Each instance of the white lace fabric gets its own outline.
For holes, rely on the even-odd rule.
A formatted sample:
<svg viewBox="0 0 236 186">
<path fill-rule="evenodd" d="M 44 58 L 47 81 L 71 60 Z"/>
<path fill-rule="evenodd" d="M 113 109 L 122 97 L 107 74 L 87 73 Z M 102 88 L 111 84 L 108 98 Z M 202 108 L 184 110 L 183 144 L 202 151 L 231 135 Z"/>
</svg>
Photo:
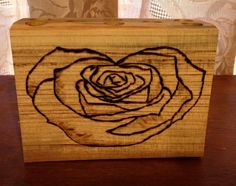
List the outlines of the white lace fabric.
<svg viewBox="0 0 236 186">
<path fill-rule="evenodd" d="M 236 0 L 143 0 L 143 8 L 141 13 L 141 17 L 152 18 L 157 18 L 161 19 L 165 18 L 184 19 L 199 19 L 212 24 L 216 26 L 219 30 L 219 34 L 217 52 L 215 67 L 215 74 L 220 75 L 232 75 L 234 67 L 236 51 Z"/>
<path fill-rule="evenodd" d="M 10 35 L 9 30 L 13 22 L 23 17 L 28 17 L 27 2 L 27 0 L 0 0 L 0 75 L 7 75 L 14 74 L 13 64 L 11 48 L 10 41 Z"/>
</svg>

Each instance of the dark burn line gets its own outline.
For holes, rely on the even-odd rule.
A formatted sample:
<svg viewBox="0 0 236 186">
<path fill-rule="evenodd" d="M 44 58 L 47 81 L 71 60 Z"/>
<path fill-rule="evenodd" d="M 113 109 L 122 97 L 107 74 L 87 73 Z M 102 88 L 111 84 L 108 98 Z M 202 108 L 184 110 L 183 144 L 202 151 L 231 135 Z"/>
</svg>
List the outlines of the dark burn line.
<svg viewBox="0 0 236 186">
<path fill-rule="evenodd" d="M 119 73 L 124 73 L 125 75 L 125 77 L 123 77 L 118 74 L 119 77 L 122 78 L 123 82 L 124 80 L 124 84 L 115 86 L 115 87 L 121 87 L 125 84 L 126 84 L 128 80 L 127 78 L 127 74 L 131 75 L 133 78 L 134 80 L 133 74 L 124 72 L 125 71 L 120 71 Z M 100 80 L 102 76 L 104 76 L 105 73 L 110 73 L 111 75 L 116 74 L 118 73 L 116 71 L 114 71 L 108 70 L 110 71 L 103 72 L 97 80 L 96 82 L 98 83 L 98 86 L 102 88 L 104 85 L 99 83 Z M 127 88 L 125 86 L 125 88 L 118 90 L 114 90 L 112 91 L 119 92 L 123 90 Z M 114 86 L 107 86 L 107 88 L 112 89 Z M 107 78 L 104 80 L 105 82 L 108 77 L 105 77 Z M 94 74 L 93 72 L 92 77 Z M 133 82 L 132 84 L 134 84 Z"/>
<path fill-rule="evenodd" d="M 63 105 L 67 106 L 69 108 L 81 116 L 91 119 L 95 121 L 99 121 L 108 122 L 106 121 L 100 119 L 96 119 L 93 117 L 102 116 L 109 116 L 116 115 L 114 114 L 104 114 L 92 115 L 88 115 L 84 116 L 79 113 L 67 105 L 63 103 L 63 101 L 56 95 Z M 179 81 L 184 85 L 183 81 L 181 79 L 178 74 L 177 60 L 175 56 L 168 55 L 168 57 L 173 57 L 175 62 L 176 75 L 178 80 Z M 163 106 L 160 111 L 159 113 L 155 114 L 150 114 L 153 115 L 157 115 L 159 116 L 164 108 L 169 102 L 171 99 L 169 99 Z M 156 102 L 155 102 L 151 104 L 147 104 L 147 105 L 140 108 L 128 110 L 131 111 L 136 111 L 148 106 L 150 106 L 154 104 L 156 104 Z M 176 88 L 174 92 L 174 94 L 170 94 L 172 99 L 173 96 L 174 96 L 178 86 L 176 86 Z M 128 112 L 126 111 L 120 111 L 122 112 L 117 112 L 116 114 L 120 114 Z M 111 121 L 117 122 L 124 120 L 122 119 L 116 119 L 118 120 L 113 120 Z M 84 108 L 83 104 L 80 101 L 80 105 Z M 139 115 L 141 116 L 139 117 L 148 116 L 147 114 L 145 115 Z M 163 79 L 162 77 L 161 84 L 162 86 L 163 84 Z M 155 70 L 160 74 L 158 70 L 154 67 Z M 133 118 L 132 115 L 131 117 L 126 117 L 128 118 L 126 119 Z M 112 103 L 108 100 L 104 100 L 107 102 Z M 173 115 L 176 116 L 179 111 Z M 155 53 L 150 53 L 153 55 L 155 55 Z M 77 87 L 76 86 L 78 92 L 79 91 Z M 121 135 L 125 135 L 127 134 L 123 134 Z M 151 65 L 147 65 L 150 66 L 151 68 Z M 80 94 L 82 94 L 81 91 Z M 192 92 L 189 93 L 192 94 Z M 113 103 L 115 102 L 111 102 Z M 115 134 L 114 132 L 113 134 Z M 160 76 L 161 78 L 161 75 Z M 168 88 L 167 89 L 168 91 Z M 55 92 L 55 89 L 54 90 Z"/>
<path fill-rule="evenodd" d="M 27 95 L 31 97 L 31 98 L 34 96 L 30 95 L 30 93 L 28 88 L 28 84 L 30 76 L 32 73 L 36 68 L 45 58 L 53 53 L 58 49 L 56 47 L 55 49 L 49 52 L 40 59 L 39 62 L 37 62 L 35 66 L 30 70 L 26 78 L 26 91 Z"/>
<path fill-rule="evenodd" d="M 150 101 L 149 102 L 148 106 L 150 106 L 151 104 L 155 104 L 160 101 L 154 101 L 156 102 L 152 103 L 154 99 L 158 98 L 163 92 L 163 90 L 165 90 L 170 94 L 172 94 L 168 91 L 170 90 L 165 87 L 163 87 L 159 94 L 155 98 Z M 133 109 L 129 109 L 121 107 L 112 103 L 109 103 L 109 101 L 107 105 L 110 105 L 119 107 L 128 111 L 128 110 L 132 110 Z M 132 101 L 122 101 L 118 103 L 132 104 L 135 102 Z M 93 103 L 95 102 L 90 103 L 85 100 L 87 102 L 85 103 L 96 105 L 102 105 L 99 103 Z M 135 103 L 137 103 L 142 104 L 143 102 L 136 101 Z M 76 88 L 79 93 L 80 91 L 81 95 L 83 93 L 77 88 Z M 77 84 L 83 80 L 78 80 L 76 84 Z M 86 84 L 88 83 L 86 83 L 85 86 L 87 86 Z M 103 105 L 106 103 L 102 104 Z"/>
<path fill-rule="evenodd" d="M 115 114 L 96 114 L 98 115 L 87 115 L 83 117 L 85 117 L 93 120 L 96 121 L 111 122 L 109 121 L 99 119 L 95 119 L 94 117 L 101 116 L 110 116 Z M 141 109 L 145 107 L 153 105 L 161 101 L 163 97 L 162 95 L 161 99 L 160 99 L 155 102 L 148 104 L 144 106 L 133 109 L 129 109 L 129 112 L 134 111 L 140 110 Z M 171 92 L 167 87 L 162 87 L 161 93 L 157 95 L 153 100 L 160 96 L 164 89 L 168 91 L 169 92 L 171 97 L 172 97 Z M 56 95 L 56 97 L 60 100 L 62 104 L 66 106 L 77 114 L 82 115 L 76 111 L 69 106 L 63 103 L 63 101 Z M 127 112 L 127 110 L 123 110 L 125 111 L 117 112 L 116 114 L 122 114 Z M 124 120 L 122 119 L 116 119 L 111 121 L 118 122 Z M 164 86 L 163 79 L 163 78 L 160 78 L 161 82 L 161 85 Z M 109 103 L 116 103 L 114 102 L 110 102 L 110 100 L 105 100 L 103 97 L 103 100 Z M 154 70 L 159 73 L 157 74 L 161 77 L 160 74 L 160 72 L 154 67 L 152 67 L 156 69 Z M 76 85 L 76 88 L 79 93 L 80 92 L 81 95 L 83 95 L 80 91 Z M 144 115 L 140 115 L 140 117 L 147 116 L 147 114 L 142 114 Z M 155 113 L 157 114 L 150 114 L 153 115 L 160 115 L 160 113 Z M 133 116 L 129 116 L 131 117 L 127 117 L 127 119 L 133 118 Z M 168 103 L 164 104 L 161 110 L 163 110 L 163 107 Z M 151 67 L 153 66 L 150 65 L 146 65 Z M 55 89 L 54 88 L 55 95 L 56 93 Z M 80 105 L 82 106 L 82 104 L 80 101 Z M 125 108 L 121 107 L 119 107 L 123 109 Z M 85 102 L 89 104 L 87 101 Z M 120 106 L 115 105 L 118 107 Z M 142 88 L 141 92 L 143 90 Z M 82 97 L 86 98 L 84 96 Z M 87 88 L 86 90 L 88 91 Z M 103 94 L 102 91 L 101 93 Z M 138 93 L 137 91 L 136 93 Z M 129 104 L 128 102 L 127 104 Z M 84 106 L 83 107 L 84 109 Z"/>
<path fill-rule="evenodd" d="M 81 96 L 83 96 L 84 97 L 82 93 L 77 89 L 77 90 L 79 93 L 79 100 L 80 106 L 81 106 L 83 111 L 86 116 L 88 116 L 88 115 L 84 106 L 82 103 Z M 76 112 L 78 115 L 77 111 Z M 84 99 L 85 101 L 85 98 Z M 83 115 L 82 114 L 82 116 L 83 116 Z"/>
<path fill-rule="evenodd" d="M 46 57 L 51 55 L 53 53 L 57 51 L 63 51 L 65 53 L 81 53 L 85 52 L 89 54 L 93 54 L 100 55 L 102 59 L 103 56 L 105 61 L 106 60 L 107 60 L 113 64 L 115 63 L 110 57 L 104 54 L 91 49 L 86 48 L 82 49 L 69 49 L 61 47 L 57 46 L 59 47 L 57 47 L 43 56 L 33 67 L 29 72 L 26 78 L 26 89 L 27 95 L 29 95 L 32 99 L 32 95 L 31 97 L 28 87 L 28 83 L 30 78 L 30 76 L 34 70 L 38 67 L 39 64 L 43 62 Z M 72 62 L 74 63 L 67 65 L 69 66 L 73 64 L 78 61 Z M 66 65 L 65 67 L 67 67 Z"/>
<path fill-rule="evenodd" d="M 111 89 L 115 87 L 120 87 L 127 83 L 127 76 L 124 77 L 120 75 L 116 72 L 111 72 L 109 76 L 107 76 L 104 80 L 102 85 L 100 82 L 99 82 L 101 78 L 100 76 L 99 79 L 97 81 L 98 84 L 104 86 L 105 86 L 106 85 L 107 88 L 110 88 Z M 108 83 L 106 82 L 111 81 L 113 84 L 113 80 L 115 77 L 119 77 L 121 79 L 119 80 L 123 80 L 122 81 L 121 85 L 120 82 L 114 82 L 114 85 L 107 85 L 106 84 Z"/>
<path fill-rule="evenodd" d="M 115 106 L 122 109 L 125 111 L 121 111 L 114 114 L 100 114 L 86 115 L 91 119 L 97 121 L 105 121 L 101 119 L 99 120 L 100 119 L 96 119 L 93 117 L 104 116 L 112 116 L 125 113 L 136 111 L 140 110 L 146 107 L 151 106 L 160 102 L 164 97 L 164 95 L 162 95 L 158 101 L 157 99 L 157 101 L 147 105 L 133 109 L 126 109 L 122 107 L 118 106 Z M 142 117 L 150 115 L 157 115 L 158 117 L 159 113 L 153 113 L 151 114 L 142 114 L 138 117 Z M 125 119 L 115 119 L 117 120 L 113 120 L 111 121 L 118 122 L 123 120 Z M 130 116 L 128 117 L 124 118 L 126 119 L 130 119 L 134 117 L 135 116 Z M 85 98 L 81 92 L 79 93 L 83 96 L 84 100 Z M 85 102 L 88 104 L 90 104 L 87 101 Z M 82 104 L 81 101 L 80 104 Z"/>
<path fill-rule="evenodd" d="M 117 87 L 121 87 L 121 89 L 111 89 L 116 87 L 114 86 L 112 87 L 107 87 L 109 88 L 116 93 L 119 93 L 123 91 L 128 88 L 129 88 L 129 86 L 135 84 L 133 83 L 135 82 L 131 83 L 128 82 L 127 74 L 125 74 L 125 78 L 122 80 L 124 80 L 124 84 L 117 86 Z M 133 74 L 128 74 L 131 75 L 133 78 Z M 128 83 L 129 83 L 128 87 L 126 84 Z M 127 87 L 123 87 L 125 84 L 126 86 Z"/>
<path fill-rule="evenodd" d="M 107 130 L 106 132 L 107 132 L 114 135 L 125 136 L 129 136 L 143 133 L 148 131 L 152 129 L 154 129 L 161 126 L 166 123 L 172 120 L 170 119 L 168 119 L 158 124 L 147 129 L 140 131 L 142 132 L 138 131 L 134 132 L 125 134 L 117 133 L 113 132 L 114 130 L 128 126 L 130 123 L 121 125 L 112 129 Z M 139 118 L 138 116 L 137 119 Z"/>
<path fill-rule="evenodd" d="M 35 109 L 43 116 L 44 116 L 47 122 L 48 123 L 58 127 L 64 132 L 66 136 L 67 136 L 73 141 L 77 143 L 79 142 L 76 141 L 65 132 L 64 130 L 66 130 L 55 123 L 51 122 L 48 117 L 39 110 L 35 103 L 35 97 L 40 87 L 43 83 L 53 81 L 53 78 L 49 78 L 47 79 L 46 79 L 40 83 L 37 87 L 33 96 L 33 100 L 32 102 Z M 125 145 L 123 145 L 100 145 L 99 147 L 121 147 Z M 138 142 L 134 144 L 128 144 L 124 146 L 130 146 L 139 144 L 145 141 L 140 141 L 142 142 Z M 133 122 L 137 119 L 137 117 L 133 117 L 135 118 L 126 124 L 124 125 L 127 125 Z M 91 145 L 85 145 L 88 146 L 93 147 L 97 147 L 99 146 L 95 144 L 94 145 L 90 144 Z M 69 129 L 67 130 L 71 130 L 73 129 Z M 163 129 L 162 131 L 164 131 Z"/>
<path fill-rule="evenodd" d="M 79 113 L 65 104 L 63 102 L 62 104 L 70 109 L 79 115 L 90 119 L 96 121 L 109 122 L 113 121 L 111 122 L 119 122 L 125 119 L 123 118 L 124 119 L 119 119 L 107 121 L 106 120 L 98 119 L 97 119 L 93 117 L 104 116 L 111 116 L 125 113 L 135 111 L 137 111 L 145 107 L 154 105 L 155 104 L 161 101 L 164 97 L 164 94 L 160 99 L 155 102 L 146 105 L 138 108 L 126 110 L 118 112 L 115 114 L 104 114 L 90 115 L 86 114 L 88 115 L 81 115 L 81 113 Z M 150 114 L 143 114 L 138 117 L 142 117 L 150 115 L 157 115 L 157 116 L 161 113 L 154 113 Z M 83 96 L 87 104 L 89 104 L 86 100 L 86 99 L 83 95 L 79 89 L 76 90 L 81 94 L 79 95 L 82 95 Z M 79 102 L 81 106 L 83 109 L 83 110 L 85 109 L 83 103 L 82 105 L 81 100 L 80 98 Z M 131 116 L 129 117 L 124 118 L 126 119 L 130 119 L 134 117 L 135 116 Z M 122 108 L 124 107 L 120 107 L 116 105 L 116 107 L 124 109 Z"/>
<path fill-rule="evenodd" d="M 140 134 L 146 132 L 150 130 L 158 127 L 162 125 L 163 124 L 164 124 L 168 121 L 172 121 L 174 117 L 178 112 L 178 111 L 174 114 L 175 115 L 170 118 L 172 119 L 167 119 L 166 121 L 159 123 L 158 124 L 147 129 L 142 130 L 137 132 L 130 133 L 126 133 L 124 134 L 114 132 L 115 130 L 123 127 L 127 125 L 125 125 L 116 127 L 115 129 L 111 129 L 106 132 L 108 132 L 114 135 L 127 136 L 133 135 L 136 134 Z M 162 112 L 165 107 L 172 99 L 172 97 L 176 94 L 178 87 L 175 91 L 174 92 L 170 99 L 169 98 L 165 104 L 163 104 L 163 105 L 158 113 L 155 114 L 153 113 L 154 114 L 142 115 L 138 117 L 142 117 L 154 115 L 160 116 Z M 179 86 L 179 81 L 177 86 L 177 87 Z"/>
<path fill-rule="evenodd" d="M 85 109 L 82 103 L 81 104 L 81 99 L 79 99 L 79 102 L 82 108 L 82 109 L 86 115 L 84 115 L 78 112 L 72 108 L 68 105 L 63 102 L 57 94 L 56 91 L 56 82 L 55 84 L 56 79 L 54 78 L 54 93 L 55 97 L 59 100 L 59 102 L 69 109 L 73 111 L 75 113 L 82 117 L 83 117 L 96 121 L 111 122 L 109 121 L 103 120 L 94 118 L 94 117 L 103 116 L 110 116 L 115 114 L 108 114 L 89 115 L 87 114 Z M 153 105 L 161 101 L 161 100 L 163 97 L 161 99 L 153 103 L 149 104 L 148 104 L 145 106 L 140 107 L 133 109 L 129 109 L 129 112 L 134 111 L 140 110 L 141 109 L 145 107 Z M 54 77 L 56 72 L 59 72 L 71 65 L 68 65 L 67 67 L 59 68 L 55 69 L 54 72 Z M 81 61 L 85 61 L 89 59 L 88 58 L 81 58 L 81 59 L 75 61 L 73 64 Z M 123 110 L 125 111 L 117 112 L 116 114 L 122 114 L 127 112 L 127 110 Z M 114 120 L 111 121 L 115 122 L 119 122 L 123 120 L 124 119 L 118 119 Z M 96 57 L 91 58 L 90 59 L 95 59 L 104 60 Z M 79 88 L 75 85 L 78 92 L 83 95 L 78 89 Z M 140 115 L 140 117 L 147 116 L 147 114 L 142 114 L 144 115 Z M 133 118 L 132 115 L 131 117 L 127 117 L 126 119 L 130 119 Z M 158 114 L 151 114 L 154 115 L 158 115 L 161 113 L 156 113 Z M 116 103 L 114 102 L 109 102 L 111 103 Z M 164 82 L 160 83 L 163 84 L 163 83 Z M 108 103 L 109 101 L 109 100 L 107 101 Z M 140 91 L 136 92 L 137 93 Z M 166 105 L 165 103 L 164 105 Z M 116 106 L 117 108 L 117 105 Z"/>
<path fill-rule="evenodd" d="M 161 109 L 158 114 L 158 116 L 160 116 L 162 112 L 166 105 L 170 102 L 172 98 L 176 93 L 178 89 L 179 83 L 183 84 L 183 82 L 181 78 L 179 77 L 178 72 L 177 60 L 175 56 L 170 56 L 170 55 L 167 57 L 173 57 L 174 59 L 175 66 L 176 76 L 178 80 L 178 82 L 175 90 L 173 94 L 169 100 L 165 103 Z M 114 132 L 114 130 L 118 129 L 119 128 L 123 127 L 125 126 L 121 126 L 115 127 L 117 128 L 113 130 L 113 129 L 106 131 L 108 132 L 115 135 L 128 136 L 136 134 L 140 134 L 148 131 L 152 129 L 156 128 L 161 124 L 158 124 L 154 126 L 144 130 L 136 132 L 130 133 L 124 133 L 126 134 L 122 133 L 122 134 Z M 178 113 L 181 109 L 180 109 L 175 113 L 174 114 L 170 120 L 171 121 L 173 121 L 173 119 Z M 185 103 L 184 101 L 184 103 L 181 107 L 182 109 L 183 105 L 185 105 L 188 101 L 192 101 L 190 100 L 189 100 Z M 156 55 L 155 53 L 151 53 L 152 55 Z M 137 56 L 140 53 L 136 53 Z M 172 122 L 170 122 L 170 125 L 172 125 Z M 191 98 L 193 97 L 191 94 Z M 160 55 L 158 54 L 157 54 L 158 56 Z M 189 93 L 192 94 L 192 92 Z M 149 52 L 148 54 L 150 54 Z M 127 59 L 126 57 L 125 59 Z"/>
<path fill-rule="evenodd" d="M 202 72 L 203 72 L 202 81 L 201 79 L 202 83 L 202 84 L 199 95 L 197 99 L 193 105 L 181 116 L 182 117 L 176 120 L 173 120 L 174 118 L 172 117 L 172 121 L 163 129 L 159 131 L 158 132 L 151 135 L 139 142 L 134 145 L 140 144 L 146 141 L 154 136 L 159 134 L 161 133 L 168 128 L 173 124 L 180 120 L 182 120 L 187 113 L 190 112 L 191 109 L 195 107 L 195 106 L 199 100 L 202 94 L 204 86 L 204 82 L 206 74 L 206 71 L 205 70 L 200 68 L 193 64 L 192 63 L 187 57 L 184 53 L 183 55 L 185 56 L 185 61 L 187 61 L 189 65 L 190 64 L 196 69 Z M 185 104 L 190 101 L 192 100 L 193 96 L 192 91 L 191 93 L 191 99 L 187 100 L 186 100 L 184 104 Z M 180 109 L 179 107 L 179 111 L 181 110 L 183 105 L 182 105 Z M 176 115 L 178 113 L 177 111 Z M 176 60 L 177 62 L 177 59 Z"/>
<path fill-rule="evenodd" d="M 168 91 L 171 96 L 173 94 L 170 90 L 169 88 L 164 86 L 164 81 L 158 69 L 156 69 L 156 67 L 149 65 L 151 64 L 139 63 L 139 65 L 144 65 L 148 66 L 152 69 L 157 73 L 160 80 L 161 88 L 161 90 L 159 94 L 151 100 L 148 102 L 152 102 L 152 101 L 160 96 L 163 90 L 164 89 Z M 150 85 L 152 83 L 153 77 L 152 75 L 151 77 Z M 135 65 L 135 63 L 129 63 L 129 65 Z M 125 63 L 124 67 L 126 65 Z M 152 70 L 151 73 L 152 74 Z"/>
<path fill-rule="evenodd" d="M 46 122 L 60 128 L 66 135 L 67 136 L 73 141 L 77 143 L 74 139 L 67 134 L 64 130 L 67 130 L 63 128 L 57 124 L 52 122 L 53 121 L 50 121 L 48 117 L 43 113 L 39 110 L 35 103 L 35 96 L 36 96 L 39 89 L 41 85 L 45 83 L 46 82 L 53 82 L 53 78 L 49 78 L 47 79 L 46 79 L 41 82 L 40 83 L 36 88 L 36 89 L 32 97 L 32 103 L 37 112 L 43 116 L 46 120 Z M 72 129 L 67 129 L 70 130 Z"/>
<path fill-rule="evenodd" d="M 183 119 L 186 114 L 193 108 L 194 108 L 197 103 L 199 100 L 202 94 L 204 86 L 204 82 L 206 73 L 206 70 L 203 74 L 202 80 L 200 81 L 202 81 L 202 85 L 200 90 L 199 95 L 195 103 L 182 115 L 180 119 L 175 120 L 174 122 L 176 122 Z"/>
<path fill-rule="evenodd" d="M 82 76 L 86 82 L 87 80 L 89 84 L 98 92 L 104 95 L 104 97 L 98 97 L 103 101 L 109 102 L 111 103 L 115 103 L 119 102 L 123 99 L 127 98 L 131 95 L 135 93 L 139 93 L 140 92 L 147 86 L 145 80 L 145 79 L 140 76 L 135 74 L 135 76 L 136 76 L 143 81 L 143 84 L 138 87 L 137 89 L 126 92 L 126 93 L 119 96 L 116 95 L 107 87 L 102 86 L 92 81 L 94 80 L 92 80 L 94 73 L 95 75 L 98 71 L 98 67 L 95 72 L 90 76 L 89 81 L 85 78 L 83 76 L 83 72 L 84 74 L 85 69 L 81 72 L 81 76 Z M 103 90 L 112 94 L 114 97 L 106 95 L 105 96 Z M 137 66 L 135 67 L 142 70 L 144 69 Z M 100 66 L 107 66 L 105 65 L 97 65 Z M 136 79 L 133 75 L 134 79 L 135 81 Z M 101 90 L 97 89 L 99 88 L 103 89 Z M 128 66 L 131 68 L 132 68 L 132 66 Z M 90 91 L 86 89 L 89 93 Z M 133 85 L 135 83 L 134 81 Z"/>
<path fill-rule="evenodd" d="M 62 129 L 69 138 L 76 142 L 76 141 L 69 136 L 64 130 L 67 130 L 50 121 L 48 117 L 43 113 L 39 110 L 35 102 L 35 98 L 38 91 L 40 87 L 43 83 L 52 81 L 54 83 L 53 87 L 55 96 L 59 101 L 63 105 L 69 109 L 82 117 L 88 118 L 95 121 L 111 122 L 116 122 L 121 121 L 125 119 L 129 119 L 133 118 L 133 120 L 127 123 L 108 130 L 106 132 L 112 135 L 127 136 L 141 134 L 148 131 L 159 127 L 165 124 L 167 124 L 164 128 L 153 134 L 138 142 L 124 145 L 99 145 L 91 144 L 85 146 L 98 147 L 109 147 L 130 146 L 140 144 L 154 136 L 159 134 L 168 128 L 173 124 L 180 120 L 184 119 L 185 115 L 196 105 L 200 98 L 202 94 L 204 86 L 206 71 L 192 63 L 190 59 L 181 51 L 179 49 L 167 46 L 163 46 L 159 47 L 151 48 L 146 48 L 137 52 L 132 53 L 121 59 L 116 62 L 108 56 L 102 53 L 87 48 L 81 49 L 68 49 L 60 47 L 57 47 L 43 56 L 29 72 L 26 78 L 26 91 L 28 95 L 32 98 L 32 102 L 35 109 L 40 114 L 45 118 L 47 122 L 56 126 Z M 143 63 L 137 63 L 123 64 L 128 58 L 137 55 L 141 55 L 145 56 L 151 55 L 167 57 L 171 57 L 174 58 L 174 64 L 176 73 L 176 77 L 178 81 L 174 91 L 172 93 L 169 88 L 164 86 L 164 81 L 160 73 L 156 68 L 149 64 L 143 64 L 148 66 L 156 71 L 160 79 L 160 82 L 162 89 L 158 95 L 149 102 L 151 102 L 162 94 L 163 90 L 167 90 L 170 95 L 170 97 L 162 107 L 158 113 L 154 113 L 143 115 L 124 118 L 122 119 L 106 121 L 93 118 L 93 117 L 98 116 L 113 116 L 111 115 L 126 113 L 130 111 L 136 111 L 151 105 L 156 104 L 156 102 L 142 107 L 129 110 L 128 111 L 123 108 L 113 104 L 108 104 L 125 110 L 114 114 L 108 114 L 94 115 L 90 116 L 86 113 L 86 109 L 84 107 L 80 96 L 83 96 L 86 103 L 89 104 L 84 96 L 80 91 L 77 86 L 77 81 L 75 87 L 79 93 L 79 102 L 83 111 L 85 115 L 79 113 L 63 102 L 59 97 L 56 92 L 55 82 L 56 80 L 55 76 L 55 72 L 62 71 L 76 63 L 83 61 L 94 59 L 100 61 L 106 61 L 111 64 L 116 66 L 123 67 L 129 67 L 128 65 L 132 64 L 133 65 L 141 64 Z M 89 54 L 95 54 L 99 56 L 93 57 L 81 58 L 61 68 L 54 69 L 54 78 L 48 78 L 40 82 L 33 93 L 33 95 L 30 94 L 29 89 L 29 83 L 30 77 L 33 72 L 38 66 L 42 62 L 49 56 L 56 51 L 62 51 L 65 53 L 80 53 L 85 52 Z M 184 101 L 178 110 L 174 114 L 171 118 L 164 121 L 156 125 L 141 131 L 137 131 L 129 133 L 118 133 L 114 132 L 116 129 L 128 126 L 132 123 L 137 119 L 142 117 L 154 115 L 160 116 L 166 105 L 170 102 L 177 92 L 180 85 L 181 85 L 189 92 L 190 98 Z M 181 111 L 185 105 L 192 101 L 194 97 L 193 93 L 185 83 L 183 79 L 179 76 L 178 63 L 176 56 L 169 54 L 165 54 L 153 51 L 155 50 L 159 50 L 161 49 L 168 49 L 176 52 L 184 58 L 186 63 L 190 65 L 195 69 L 202 72 L 201 88 L 198 96 L 196 100 L 191 107 L 186 110 L 181 116 L 180 118 L 176 119 L 175 118 Z M 110 103 L 117 103 L 115 102 L 111 102 L 112 100 L 97 96 L 98 99 L 101 99 Z M 153 81 L 151 74 L 150 84 L 149 84 L 144 87 L 148 87 Z M 145 79 L 140 76 L 141 80 L 142 78 L 145 83 Z M 88 91 L 88 87 L 85 86 L 86 91 Z M 150 93 L 150 89 L 148 89 L 148 96 Z M 162 97 L 159 101 L 161 101 L 164 96 L 163 94 Z M 140 92 L 144 89 L 142 86 Z M 103 92 L 102 95 L 106 96 Z M 120 100 L 116 101 L 120 103 Z M 133 92 L 129 93 L 132 95 Z"/>
<path fill-rule="evenodd" d="M 134 53 L 129 54 L 123 58 L 117 61 L 116 64 L 119 65 L 126 61 L 127 59 L 127 58 L 137 55 L 142 54 L 140 55 L 145 54 L 143 53 L 147 50 L 151 50 L 148 48 L 141 50 Z M 157 53 L 153 53 L 158 56 L 169 57 L 173 57 L 169 55 L 156 52 Z M 157 48 L 152 48 L 152 50 L 165 49 L 167 48 L 164 47 L 155 47 Z M 172 48 L 171 46 L 170 48 Z M 174 47 L 173 49 L 175 49 Z"/>
</svg>

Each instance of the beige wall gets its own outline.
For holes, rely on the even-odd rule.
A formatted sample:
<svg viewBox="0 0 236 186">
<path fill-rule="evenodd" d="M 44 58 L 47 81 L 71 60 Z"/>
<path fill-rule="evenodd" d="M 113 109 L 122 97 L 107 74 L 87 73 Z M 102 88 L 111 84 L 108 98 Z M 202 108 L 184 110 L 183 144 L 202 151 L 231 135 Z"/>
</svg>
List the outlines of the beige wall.
<svg viewBox="0 0 236 186">
<path fill-rule="evenodd" d="M 107 17 L 117 17 L 118 13 L 117 2 L 117 0 L 28 0 L 30 11 L 31 17 L 36 17 L 57 18 L 63 18 L 61 17 L 70 18 L 77 18 L 84 17 L 88 18 Z"/>
</svg>

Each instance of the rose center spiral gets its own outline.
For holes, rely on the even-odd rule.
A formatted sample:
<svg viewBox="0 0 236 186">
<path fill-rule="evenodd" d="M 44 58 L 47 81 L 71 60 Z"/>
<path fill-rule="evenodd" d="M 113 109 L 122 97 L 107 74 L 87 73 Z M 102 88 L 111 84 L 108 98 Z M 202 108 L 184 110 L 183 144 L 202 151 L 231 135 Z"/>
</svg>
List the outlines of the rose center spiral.
<svg viewBox="0 0 236 186">
<path fill-rule="evenodd" d="M 104 81 L 104 86 L 107 87 L 113 87 L 122 86 L 127 80 L 128 79 L 118 74 L 111 74 L 107 76 Z"/>
</svg>

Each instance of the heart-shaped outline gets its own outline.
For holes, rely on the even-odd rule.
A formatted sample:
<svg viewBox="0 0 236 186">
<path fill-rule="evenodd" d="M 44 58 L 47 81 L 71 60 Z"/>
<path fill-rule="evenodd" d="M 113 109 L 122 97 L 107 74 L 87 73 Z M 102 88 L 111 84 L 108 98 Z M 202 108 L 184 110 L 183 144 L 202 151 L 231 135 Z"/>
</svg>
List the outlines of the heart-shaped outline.
<svg viewBox="0 0 236 186">
<path fill-rule="evenodd" d="M 173 124 L 178 121 L 183 119 L 186 114 L 196 105 L 200 98 L 202 94 L 206 72 L 205 70 L 193 64 L 190 60 L 183 52 L 176 48 L 165 46 L 160 46 L 162 47 L 147 48 L 134 53 L 132 53 L 121 59 L 116 62 L 108 56 L 102 53 L 89 49 L 68 49 L 60 47 L 56 47 L 56 48 L 45 55 L 36 63 L 27 76 L 26 81 L 26 88 L 27 94 L 31 97 L 34 108 L 43 116 L 45 117 L 48 123 L 55 125 L 59 127 L 74 141 L 80 144 L 91 146 L 115 147 L 116 146 L 128 146 L 142 143 L 147 140 L 156 135 L 161 133 L 168 128 Z M 52 82 L 55 86 L 55 73 L 60 70 L 65 69 L 71 66 L 80 61 L 85 61 L 89 59 L 97 60 L 101 62 L 105 60 L 110 62 L 114 65 L 121 65 L 128 59 L 139 55 L 148 56 L 150 55 L 170 57 L 174 58 L 174 65 L 176 73 L 176 78 L 178 82 L 174 91 L 171 97 L 175 96 L 178 89 L 181 86 L 189 92 L 190 98 L 186 99 L 179 109 L 174 114 L 172 117 L 162 122 L 152 126 L 140 131 L 135 131 L 127 133 L 118 131 L 128 127 L 132 124 L 139 118 L 144 116 L 131 117 L 128 122 L 122 123 L 115 127 L 106 130 L 104 131 L 110 135 L 114 135 L 120 138 L 123 143 L 124 144 L 120 144 L 115 141 L 114 145 L 111 139 L 106 145 L 106 139 L 105 142 L 97 141 L 95 139 L 86 141 L 86 139 L 90 139 L 88 134 L 77 134 L 79 137 L 78 141 L 74 136 L 69 133 L 71 128 L 66 129 L 55 122 L 52 122 L 50 118 L 38 108 L 35 98 L 41 86 L 45 83 Z M 182 59 L 184 63 L 199 73 L 200 76 L 198 84 L 200 85 L 198 93 L 193 93 L 191 89 L 186 85 L 183 79 L 184 78 L 179 75 L 178 62 L 179 64 L 178 57 Z M 52 71 L 43 75 L 42 74 L 42 67 L 45 62 L 52 55 L 58 52 L 64 54 L 70 53 L 74 54 L 77 59 L 67 65 L 62 66 L 61 67 L 59 63 L 55 64 L 55 68 L 52 67 Z M 127 141 L 127 143 L 124 141 L 126 137 L 138 136 L 139 135 L 141 136 L 140 140 L 135 140 L 132 142 L 133 139 Z M 188 103 L 193 101 L 190 107 L 183 112 L 181 116 L 177 116 L 181 113 L 180 112 Z M 85 58 L 80 58 L 76 55 L 84 53 L 88 54 L 94 57 Z M 150 132 L 147 136 L 143 137 L 144 136 L 139 134 L 142 134 L 160 128 L 155 132 Z M 155 115 L 161 115 L 161 113 L 165 107 L 169 102 L 169 101 L 160 109 L 160 112 Z M 38 76 L 41 73 L 44 78 L 39 79 Z M 56 95 L 54 85 L 54 94 L 60 102 L 60 100 Z M 61 102 L 64 106 L 68 106 Z M 41 68 L 41 70 L 37 70 Z M 119 138 L 115 138 L 116 140 Z"/>
</svg>

